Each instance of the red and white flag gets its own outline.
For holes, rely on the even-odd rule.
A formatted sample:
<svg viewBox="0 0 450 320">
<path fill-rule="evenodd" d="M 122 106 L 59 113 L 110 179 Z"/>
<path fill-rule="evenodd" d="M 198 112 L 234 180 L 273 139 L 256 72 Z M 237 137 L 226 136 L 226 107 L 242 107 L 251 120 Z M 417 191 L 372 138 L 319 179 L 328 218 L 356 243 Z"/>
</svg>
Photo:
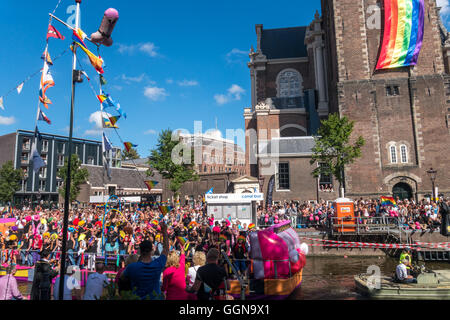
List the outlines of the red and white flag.
<svg viewBox="0 0 450 320">
<path fill-rule="evenodd" d="M 64 40 L 65 38 L 60 32 L 56 30 L 56 28 L 51 25 L 49 25 L 47 36 L 47 40 L 51 37 L 59 39 Z"/>
</svg>

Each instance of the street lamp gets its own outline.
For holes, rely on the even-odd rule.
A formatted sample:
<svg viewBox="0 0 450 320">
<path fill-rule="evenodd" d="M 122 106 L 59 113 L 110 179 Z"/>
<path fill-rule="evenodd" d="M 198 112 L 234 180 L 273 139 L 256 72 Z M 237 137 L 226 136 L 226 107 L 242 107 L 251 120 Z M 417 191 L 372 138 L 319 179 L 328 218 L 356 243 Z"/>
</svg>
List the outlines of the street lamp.
<svg viewBox="0 0 450 320">
<path fill-rule="evenodd" d="M 437 174 L 437 171 L 432 168 L 430 168 L 430 169 L 426 171 L 429 176 L 431 180 L 432 186 L 432 200 L 433 202 L 436 197 L 435 192 L 435 182 Z"/>
</svg>

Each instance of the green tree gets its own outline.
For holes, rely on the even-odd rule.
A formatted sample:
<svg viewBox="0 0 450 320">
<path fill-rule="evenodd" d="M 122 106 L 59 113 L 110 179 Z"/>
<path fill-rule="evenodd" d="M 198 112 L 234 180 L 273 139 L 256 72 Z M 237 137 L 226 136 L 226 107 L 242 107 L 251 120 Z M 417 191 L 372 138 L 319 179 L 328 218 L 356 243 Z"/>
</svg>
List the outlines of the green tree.
<svg viewBox="0 0 450 320">
<path fill-rule="evenodd" d="M 153 176 L 153 170 L 157 170 L 161 174 L 163 178 L 169 180 L 169 189 L 177 196 L 179 190 L 186 181 L 197 180 L 198 177 L 194 169 L 194 154 L 193 149 L 176 138 L 172 139 L 173 134 L 172 130 L 168 129 L 162 131 L 159 136 L 158 139 L 157 147 L 151 151 L 148 163 L 151 168 L 147 172 L 147 176 Z M 186 151 L 190 151 L 190 155 L 186 153 Z"/>
<path fill-rule="evenodd" d="M 122 160 L 135 160 L 141 158 L 136 149 L 132 148 L 131 148 L 129 152 L 127 150 L 123 150 L 122 153 Z"/>
<path fill-rule="evenodd" d="M 76 200 L 80 192 L 80 188 L 82 184 L 86 183 L 89 176 L 89 171 L 85 168 L 81 168 L 81 160 L 79 159 L 77 154 L 72 154 L 71 159 L 71 178 L 70 195 L 69 199 L 71 203 Z M 59 190 L 60 195 L 65 198 L 65 193 L 67 174 L 68 164 L 68 160 L 66 157 L 65 161 L 64 166 L 58 170 L 58 177 L 64 180 L 64 184 Z"/>
<path fill-rule="evenodd" d="M 23 178 L 23 174 L 22 170 L 18 169 L 14 169 L 13 162 L 9 161 L 4 164 L 0 170 L 0 202 L 6 203 L 13 202 L 13 198 L 15 193 L 20 190 L 21 186 L 21 181 Z"/>
<path fill-rule="evenodd" d="M 352 163 L 361 156 L 361 147 L 365 145 L 365 141 L 361 135 L 355 140 L 354 144 L 350 144 L 350 139 L 354 126 L 354 122 L 350 121 L 347 117 L 341 117 L 337 114 L 330 114 L 328 118 L 321 121 L 321 125 L 318 131 L 318 136 L 315 136 L 315 146 L 312 150 L 313 154 L 310 164 L 312 165 L 317 162 L 320 165 L 312 171 L 312 175 L 317 178 L 322 174 L 327 175 L 333 175 L 339 182 L 340 188 L 343 188 L 344 174 L 344 170 L 345 166 Z"/>
</svg>

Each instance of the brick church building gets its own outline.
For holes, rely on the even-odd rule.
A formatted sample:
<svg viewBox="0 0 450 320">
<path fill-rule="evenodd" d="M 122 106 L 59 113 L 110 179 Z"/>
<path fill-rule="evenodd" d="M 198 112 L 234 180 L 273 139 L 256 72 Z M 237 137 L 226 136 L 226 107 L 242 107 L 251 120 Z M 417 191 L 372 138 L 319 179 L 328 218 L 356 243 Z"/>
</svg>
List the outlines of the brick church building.
<svg viewBox="0 0 450 320">
<path fill-rule="evenodd" d="M 257 46 L 251 50 L 249 66 L 251 79 L 252 106 L 244 111 L 246 133 L 246 157 L 247 171 L 252 176 L 258 178 L 268 201 L 334 199 L 338 196 L 338 183 L 329 176 L 323 176 L 318 179 L 312 178 L 311 151 L 320 121 L 332 113 L 338 113 L 355 122 L 353 137 L 363 136 L 366 142 L 362 150 L 362 156 L 345 169 L 345 195 L 351 198 L 377 198 L 383 194 L 419 200 L 432 194 L 432 182 L 427 172 L 431 167 L 437 171 L 436 185 L 440 195 L 450 196 L 450 35 L 443 25 L 435 0 L 425 0 L 423 44 L 416 67 L 375 70 L 383 41 L 384 23 L 384 0 L 321 0 L 322 14 L 317 13 L 309 26 L 277 29 L 264 29 L 262 25 L 256 25 Z"/>
</svg>

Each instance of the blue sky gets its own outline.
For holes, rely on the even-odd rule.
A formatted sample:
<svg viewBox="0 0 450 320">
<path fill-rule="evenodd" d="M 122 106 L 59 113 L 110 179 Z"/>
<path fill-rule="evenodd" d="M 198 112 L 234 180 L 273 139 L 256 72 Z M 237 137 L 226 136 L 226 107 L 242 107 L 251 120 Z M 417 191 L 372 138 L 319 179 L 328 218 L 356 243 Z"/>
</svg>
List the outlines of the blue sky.
<svg viewBox="0 0 450 320">
<path fill-rule="evenodd" d="M 105 10 L 111 6 L 119 10 L 120 18 L 113 33 L 114 45 L 109 48 L 103 47 L 101 53 L 106 63 L 104 75 L 109 83 L 104 89 L 117 101 L 128 115 L 128 119 L 119 121 L 120 133 L 123 139 L 139 145 L 138 150 L 142 156 L 147 156 L 156 143 L 160 130 L 184 128 L 193 133 L 195 121 L 202 121 L 204 131 L 215 127 L 215 117 L 218 122 L 218 127 L 224 134 L 226 129 L 244 129 L 243 109 L 250 106 L 250 79 L 247 53 L 252 45 L 256 46 L 255 24 L 261 23 L 266 28 L 290 27 L 309 24 L 320 7 L 320 0 L 304 1 L 280 0 L 276 2 L 263 0 L 257 2 L 232 0 L 226 1 L 156 1 L 82 0 L 82 28 L 88 35 L 97 30 Z M 41 55 L 44 49 L 49 14 L 54 8 L 58 0 L 46 1 L 25 0 L 21 1 L 3 0 L 0 4 L 0 26 L 3 31 L 3 45 L 0 51 L 0 96 L 16 86 L 29 75 L 42 67 Z M 41 132 L 67 135 L 69 121 L 71 56 L 69 52 L 54 63 L 51 70 L 56 86 L 48 90 L 47 95 L 53 102 L 49 110 L 43 110 L 52 121 L 52 126 L 40 121 L 39 126 Z M 4 99 L 5 111 L 0 110 L 0 135 L 13 132 L 18 129 L 34 130 L 39 84 L 39 75 L 25 84 L 20 95 L 14 92 Z M 99 131 L 91 114 L 99 110 L 99 104 L 86 81 L 77 85 L 74 133 L 75 138 L 100 139 Z M 67 40 L 50 39 L 49 50 L 53 59 L 70 45 L 71 32 L 57 21 L 52 24 L 65 36 Z M 74 0 L 63 0 L 55 14 L 65 21 L 69 18 L 68 7 L 74 4 Z M 82 65 L 92 79 L 96 79 L 96 73 L 80 50 Z M 114 144 L 120 146 L 120 142 L 114 131 L 107 134 Z M 88 43 L 88 47 L 94 51 L 94 46 Z"/>
</svg>

